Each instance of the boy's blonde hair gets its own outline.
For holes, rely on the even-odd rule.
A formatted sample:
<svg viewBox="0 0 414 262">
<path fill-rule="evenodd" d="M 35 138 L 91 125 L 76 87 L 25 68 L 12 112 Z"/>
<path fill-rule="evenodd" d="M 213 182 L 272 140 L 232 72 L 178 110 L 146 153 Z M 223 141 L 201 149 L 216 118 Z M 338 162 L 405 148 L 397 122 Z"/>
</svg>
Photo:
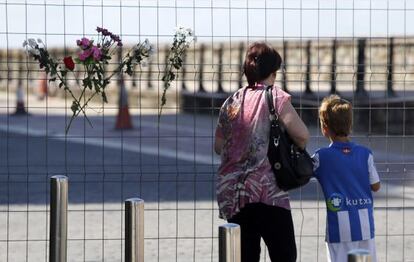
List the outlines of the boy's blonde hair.
<svg viewBox="0 0 414 262">
<path fill-rule="evenodd" d="M 350 102 L 346 100 L 342 99 L 337 95 L 331 95 L 324 98 L 319 109 L 319 116 L 321 125 L 326 127 L 336 136 L 347 136 L 351 133 L 352 125 L 352 106 Z"/>
</svg>

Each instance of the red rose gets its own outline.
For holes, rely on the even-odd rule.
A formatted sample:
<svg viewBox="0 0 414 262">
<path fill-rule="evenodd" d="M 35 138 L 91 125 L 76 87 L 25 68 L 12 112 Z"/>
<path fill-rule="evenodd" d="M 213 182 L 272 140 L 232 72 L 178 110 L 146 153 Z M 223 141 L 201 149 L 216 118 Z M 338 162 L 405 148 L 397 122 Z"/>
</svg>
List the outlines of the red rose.
<svg viewBox="0 0 414 262">
<path fill-rule="evenodd" d="M 71 56 L 67 56 L 69 57 L 66 57 L 63 59 L 65 66 L 68 70 L 73 71 L 75 67 L 75 64 Z"/>
</svg>

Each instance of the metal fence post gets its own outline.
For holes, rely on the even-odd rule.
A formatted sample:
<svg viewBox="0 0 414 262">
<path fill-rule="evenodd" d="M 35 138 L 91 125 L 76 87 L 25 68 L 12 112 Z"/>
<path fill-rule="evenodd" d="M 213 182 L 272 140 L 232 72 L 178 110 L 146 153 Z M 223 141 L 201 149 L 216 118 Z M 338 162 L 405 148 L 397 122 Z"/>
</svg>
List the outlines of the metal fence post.
<svg viewBox="0 0 414 262">
<path fill-rule="evenodd" d="M 3 73 L 5 70 L 3 68 L 3 62 L 4 64 L 3 60 L 6 60 L 3 57 L 3 52 L 1 49 L 0 54 L 0 83 L 4 80 Z"/>
<path fill-rule="evenodd" d="M 287 53 L 288 49 L 288 43 L 287 41 L 283 41 L 283 61 L 281 69 L 282 69 L 282 87 L 284 91 L 288 92 L 287 85 L 287 71 L 286 73 L 287 67 L 287 61 L 288 57 Z"/>
<path fill-rule="evenodd" d="M 50 262 L 67 262 L 67 219 L 68 197 L 68 178 L 62 175 L 59 175 L 51 177 L 50 214 L 50 231 L 49 254 Z"/>
<path fill-rule="evenodd" d="M 350 262 L 371 262 L 371 257 L 369 251 L 362 249 L 354 249 L 356 250 L 352 250 L 348 253 L 348 257 L 347 261 Z"/>
<path fill-rule="evenodd" d="M 182 90 L 186 90 L 187 89 L 186 86 L 186 76 L 187 72 L 186 67 L 187 54 L 185 51 L 182 58 L 182 71 L 181 82 L 182 80 L 181 84 L 181 88 Z"/>
<path fill-rule="evenodd" d="M 221 44 L 218 51 L 218 58 L 219 56 L 218 63 L 218 77 L 217 82 L 218 86 L 217 93 L 222 93 L 224 92 L 223 85 L 223 51 L 224 47 L 223 44 Z"/>
<path fill-rule="evenodd" d="M 394 56 L 394 40 L 392 37 L 390 38 L 389 39 L 388 53 L 387 60 L 387 95 L 390 96 L 395 96 L 395 93 L 393 89 L 393 76 Z"/>
<path fill-rule="evenodd" d="M 244 43 L 240 41 L 238 53 L 239 71 L 238 81 L 238 85 L 237 89 L 239 89 L 243 87 L 243 81 L 244 63 L 244 54 L 245 56 L 244 49 Z M 230 48 L 231 50 L 231 45 Z"/>
<path fill-rule="evenodd" d="M 125 262 L 144 262 L 144 200 L 137 198 L 131 198 L 126 200 L 125 201 Z"/>
<path fill-rule="evenodd" d="M 335 94 L 337 93 L 336 84 L 336 69 L 337 47 L 337 41 L 335 38 L 332 42 L 332 48 L 331 46 L 332 51 L 332 55 L 331 70 L 331 88 L 330 92 L 331 94 Z"/>
<path fill-rule="evenodd" d="M 366 43 L 366 39 L 363 38 L 358 40 L 358 54 L 357 63 L 356 82 L 356 86 L 355 95 L 360 98 L 365 98 L 369 95 L 365 89 L 365 55 Z"/>
<path fill-rule="evenodd" d="M 305 89 L 304 93 L 307 94 L 312 94 L 311 85 L 311 46 L 312 42 L 309 40 L 308 39 L 306 46 L 306 51 L 307 61 L 306 65 L 305 82 Z"/>
<path fill-rule="evenodd" d="M 219 262 L 241 262 L 241 246 L 240 242 L 241 230 L 239 224 L 230 223 L 219 226 Z"/>
<path fill-rule="evenodd" d="M 205 92 L 204 86 L 203 81 L 204 83 L 204 57 L 206 48 L 205 44 L 201 44 L 199 51 L 200 52 L 199 69 L 198 82 L 199 80 L 199 88 L 198 92 Z"/>
</svg>

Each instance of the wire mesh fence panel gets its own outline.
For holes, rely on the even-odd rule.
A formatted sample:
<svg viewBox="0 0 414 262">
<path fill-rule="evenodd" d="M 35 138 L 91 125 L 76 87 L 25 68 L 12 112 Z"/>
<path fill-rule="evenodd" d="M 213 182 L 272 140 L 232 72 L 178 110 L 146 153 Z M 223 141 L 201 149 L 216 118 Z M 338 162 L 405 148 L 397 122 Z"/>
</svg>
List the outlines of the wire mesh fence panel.
<svg viewBox="0 0 414 262">
<path fill-rule="evenodd" d="M 414 190 L 414 100 L 413 75 L 414 55 L 413 2 L 406 0 L 288 0 L 122 0 L 118 1 L 102 0 L 42 0 L 0 0 L 0 261 L 49 261 L 50 217 L 50 177 L 63 174 L 69 178 L 67 261 L 124 261 L 125 235 L 124 200 L 136 197 L 145 200 L 145 261 L 218 261 L 218 227 L 227 221 L 219 218 L 215 180 L 221 159 L 214 151 L 214 138 L 218 113 L 225 99 L 247 83 L 242 71 L 243 63 L 248 46 L 255 41 L 267 41 L 283 56 L 282 69 L 277 72 L 276 84 L 291 94 L 291 102 L 308 127 L 311 137 L 307 148 L 310 153 L 330 143 L 321 133 L 318 117 L 318 106 L 327 94 L 338 94 L 352 102 L 354 122 L 352 140 L 372 149 L 382 184 L 380 192 L 374 194 L 377 255 L 379 261 L 411 261 L 414 256 L 414 227 L 410 223 L 414 208 L 412 197 Z M 316 180 L 289 193 L 291 203 L 299 261 L 326 261 L 325 235 L 326 206 L 322 190 Z M 101 69 L 108 78 L 119 65 L 119 60 L 147 38 L 153 50 L 148 57 L 121 78 L 116 73 L 104 90 L 108 103 L 103 102 L 102 92 L 95 96 L 93 84 L 83 92 L 84 80 L 90 67 L 81 67 L 78 60 L 84 51 L 77 41 L 87 37 L 96 44 L 102 39 L 96 27 L 105 28 L 112 32 L 107 39 L 119 36 L 123 44 L 121 53 L 110 53 L 111 58 Z M 58 70 L 69 68 L 61 59 L 72 56 L 77 66 L 63 78 L 73 95 L 89 105 L 72 121 L 73 96 L 48 76 L 21 44 L 32 37 L 38 45 L 47 47 L 50 56 L 61 58 Z M 169 54 L 172 47 L 175 28 L 180 25 L 193 30 L 196 38 L 182 58 L 182 67 L 173 71 L 176 78 L 166 93 L 166 102 L 160 114 Z M 263 241 L 260 261 L 270 261 Z"/>
</svg>

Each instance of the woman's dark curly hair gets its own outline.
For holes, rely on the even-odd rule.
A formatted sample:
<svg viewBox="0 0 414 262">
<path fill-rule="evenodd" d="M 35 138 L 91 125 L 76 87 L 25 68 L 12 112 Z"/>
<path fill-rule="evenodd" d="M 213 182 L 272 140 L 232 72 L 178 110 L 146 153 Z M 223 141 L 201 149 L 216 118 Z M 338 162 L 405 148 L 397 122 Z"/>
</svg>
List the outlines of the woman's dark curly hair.
<svg viewBox="0 0 414 262">
<path fill-rule="evenodd" d="M 247 79 L 249 86 L 254 86 L 258 82 L 267 78 L 271 74 L 277 71 L 280 67 L 282 62 L 282 58 L 279 54 L 274 48 L 263 42 L 255 42 L 249 46 L 246 55 L 243 67 L 243 72 Z"/>
</svg>

